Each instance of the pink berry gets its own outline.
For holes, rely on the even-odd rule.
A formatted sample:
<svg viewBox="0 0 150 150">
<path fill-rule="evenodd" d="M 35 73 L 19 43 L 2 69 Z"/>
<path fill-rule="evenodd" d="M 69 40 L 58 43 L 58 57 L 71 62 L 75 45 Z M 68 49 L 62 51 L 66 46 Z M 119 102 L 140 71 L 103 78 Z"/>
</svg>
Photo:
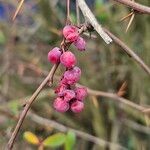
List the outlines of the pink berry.
<svg viewBox="0 0 150 150">
<path fill-rule="evenodd" d="M 80 78 L 81 74 L 81 71 L 79 67 L 74 67 L 73 69 L 67 70 L 64 74 L 64 78 L 63 79 L 65 83 L 66 81 L 66 84 L 72 85 L 76 83 Z"/>
<path fill-rule="evenodd" d="M 48 57 L 49 62 L 50 62 L 54 64 L 58 63 L 60 60 L 61 53 L 60 48 L 57 47 L 53 48 L 50 52 L 49 50 Z"/>
<path fill-rule="evenodd" d="M 77 48 L 78 50 L 83 51 L 85 50 L 86 44 L 85 40 L 81 37 L 77 37 L 79 38 L 74 42 L 74 44 Z"/>
<path fill-rule="evenodd" d="M 72 99 L 75 98 L 75 92 L 72 90 L 64 90 L 63 94 L 64 98 L 65 101 L 68 102 Z"/>
<path fill-rule="evenodd" d="M 84 108 L 84 103 L 80 101 L 77 100 L 71 104 L 71 108 L 72 112 L 76 113 L 80 113 Z"/>
<path fill-rule="evenodd" d="M 54 108 L 59 112 L 66 112 L 69 108 L 69 103 L 68 103 L 61 98 L 59 98 L 59 97 L 55 99 L 53 105 Z"/>
<path fill-rule="evenodd" d="M 55 89 L 55 93 L 59 96 L 63 96 L 63 91 L 67 89 L 69 87 L 65 84 L 61 84 Z"/>
<path fill-rule="evenodd" d="M 78 100 L 84 100 L 84 99 L 87 95 L 87 88 L 83 87 L 79 87 L 81 88 L 77 88 L 75 89 L 76 97 Z"/>
<path fill-rule="evenodd" d="M 63 30 L 63 34 L 67 41 L 68 40 L 70 42 L 74 42 L 76 39 L 77 41 L 77 39 L 79 36 L 78 31 L 76 27 L 71 25 L 68 25 L 64 27 Z"/>
<path fill-rule="evenodd" d="M 60 61 L 65 67 L 69 68 L 73 67 L 76 63 L 76 59 L 74 54 L 72 52 L 68 51 L 66 52 L 65 52 L 61 55 L 60 60 Z"/>
<path fill-rule="evenodd" d="M 68 41 L 73 42 L 77 40 L 79 36 L 79 34 L 75 32 L 76 33 L 73 33 L 69 34 L 66 38 Z"/>
</svg>

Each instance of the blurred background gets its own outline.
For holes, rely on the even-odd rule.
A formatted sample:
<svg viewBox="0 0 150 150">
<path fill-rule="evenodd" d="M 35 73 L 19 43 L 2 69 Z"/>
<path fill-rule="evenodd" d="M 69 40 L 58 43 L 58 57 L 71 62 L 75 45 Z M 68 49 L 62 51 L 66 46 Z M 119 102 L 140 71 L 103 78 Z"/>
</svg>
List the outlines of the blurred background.
<svg viewBox="0 0 150 150">
<path fill-rule="evenodd" d="M 51 65 L 47 60 L 47 53 L 52 47 L 60 45 L 62 38 L 61 31 L 65 23 L 66 15 L 66 11 L 65 0 L 25 0 L 23 7 L 13 23 L 12 17 L 18 5 L 19 0 L 0 0 L 0 149 L 3 149 L 9 138 L 12 130 L 16 124 L 18 116 L 22 109 L 25 103 L 45 77 L 47 73 L 50 69 Z M 55 97 L 53 89 L 60 79 L 55 77 L 54 80 L 54 85 L 52 89 L 47 87 L 41 92 L 36 101 L 32 106 L 31 111 L 38 116 L 52 120 L 64 125 L 90 134 L 101 139 L 124 146 L 129 150 L 150 150 L 150 129 L 148 126 L 149 118 L 145 116 L 140 112 L 106 98 L 93 96 L 89 95 L 85 101 L 85 108 L 83 112 L 79 114 L 74 114 L 69 112 L 62 114 L 55 111 L 51 105 Z M 73 45 L 70 49 L 77 55 L 78 65 L 82 70 L 82 76 L 80 80 L 81 84 L 95 90 L 99 90 L 109 92 L 117 92 L 125 81 L 127 85 L 123 97 L 141 105 L 150 105 L 150 76 L 135 62 L 114 43 L 107 45 L 104 42 L 96 33 L 92 33 L 97 37 L 93 38 L 83 35 L 87 42 L 87 47 L 86 51 L 82 53 L 77 51 Z M 131 9 L 108 0 L 87 0 L 87 3 L 101 24 L 111 31 L 122 40 L 140 56 L 149 67 L 150 65 L 150 44 L 149 40 L 150 36 L 150 17 L 147 15 L 136 15 L 127 33 L 125 32 L 129 19 L 120 23 L 120 19 L 130 13 Z M 38 122 L 29 115 L 25 120 L 16 141 L 14 149 L 19 150 L 31 150 L 37 149 L 37 146 L 32 145 L 23 138 L 23 132 L 30 131 L 42 139 L 61 131 L 49 126 Z M 76 150 L 112 150 L 114 147 L 101 146 L 83 138 L 77 136 L 74 148 Z M 71 0 L 71 16 L 73 23 L 76 23 L 75 0 Z M 148 6 L 150 4 L 149 0 L 135 1 Z M 61 75 L 64 67 L 60 66 L 56 73 L 57 76 Z M 84 20 L 81 13 L 81 23 L 84 23 Z M 63 146 L 53 149 L 64 149 Z M 49 150 L 54 148 L 45 148 Z"/>
</svg>

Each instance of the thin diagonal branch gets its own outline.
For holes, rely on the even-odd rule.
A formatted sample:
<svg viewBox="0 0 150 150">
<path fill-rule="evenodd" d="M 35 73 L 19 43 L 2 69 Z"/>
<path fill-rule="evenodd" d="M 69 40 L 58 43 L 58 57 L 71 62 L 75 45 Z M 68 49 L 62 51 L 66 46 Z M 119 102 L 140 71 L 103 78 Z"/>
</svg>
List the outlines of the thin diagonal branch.
<svg viewBox="0 0 150 150">
<path fill-rule="evenodd" d="M 69 130 L 73 131 L 77 136 L 85 139 L 86 140 L 90 141 L 103 147 L 107 146 L 117 148 L 115 149 L 126 150 L 126 148 L 120 145 L 106 141 L 104 140 L 89 134 L 82 131 L 77 130 L 72 128 L 67 127 L 62 124 L 59 123 L 53 120 L 47 119 L 39 116 L 35 114 L 30 112 L 29 115 L 30 119 L 37 123 L 41 125 L 43 125 L 43 124 L 47 126 L 52 127 L 62 132 L 67 132 Z"/>
<path fill-rule="evenodd" d="M 146 108 L 144 107 L 139 105 L 129 100 L 122 97 L 119 97 L 117 94 L 111 93 L 100 91 L 93 90 L 88 88 L 88 93 L 92 95 L 106 97 L 110 98 L 117 102 L 119 102 L 128 106 L 130 106 L 130 107 L 142 112 L 144 112 L 142 111 Z"/>
<path fill-rule="evenodd" d="M 86 18 L 87 18 L 89 22 L 100 35 L 102 35 L 102 38 L 106 40 L 107 41 L 106 44 L 108 41 L 111 42 L 107 39 L 113 39 L 114 42 L 121 47 L 123 51 L 124 51 L 136 61 L 150 76 L 150 69 L 138 55 L 123 42 L 109 31 L 106 29 L 101 27 L 98 23 L 93 14 L 88 7 L 84 0 L 78 0 L 78 4 L 82 12 L 85 17 Z M 104 33 L 104 37 L 103 35 Z"/>
<path fill-rule="evenodd" d="M 105 28 L 103 28 L 106 33 L 112 38 L 115 43 L 121 47 L 123 51 L 125 51 L 131 58 L 132 56 L 132 59 L 136 61 L 150 76 L 150 70 L 149 66 L 147 66 L 141 58 L 130 48 L 122 41 L 112 33 L 108 30 Z"/>
<path fill-rule="evenodd" d="M 23 5 L 24 1 L 25 0 L 21 0 L 14 14 L 13 19 L 14 21 L 15 19 Z"/>
<path fill-rule="evenodd" d="M 107 44 L 109 44 L 113 41 L 112 40 L 108 35 L 109 34 L 105 33 L 101 26 L 98 22 L 93 14 L 87 5 L 84 0 L 77 0 L 78 4 L 78 5 L 80 8 L 87 22 L 88 21 L 98 33 Z"/>
<path fill-rule="evenodd" d="M 56 65 L 54 65 L 47 76 L 37 89 L 33 94 L 24 108 L 19 118 L 19 120 L 14 130 L 8 143 L 6 148 L 7 150 L 11 150 L 13 147 L 13 145 L 17 136 L 18 133 L 24 120 L 24 118 L 25 118 L 28 111 L 34 101 L 42 90 L 47 84 L 49 81 L 49 85 L 52 85 L 53 77 L 58 66 L 58 64 Z"/>
<path fill-rule="evenodd" d="M 150 14 L 150 7 L 142 5 L 133 1 L 127 0 L 113 0 L 115 1 L 125 5 L 131 8 L 140 13 L 146 14 Z"/>
</svg>

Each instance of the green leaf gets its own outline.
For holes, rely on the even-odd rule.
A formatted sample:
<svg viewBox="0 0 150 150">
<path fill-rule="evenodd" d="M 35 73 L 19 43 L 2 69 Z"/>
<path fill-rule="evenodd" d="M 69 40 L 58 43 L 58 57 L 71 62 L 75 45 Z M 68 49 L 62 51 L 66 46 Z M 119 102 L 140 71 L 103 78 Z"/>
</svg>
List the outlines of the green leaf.
<svg viewBox="0 0 150 150">
<path fill-rule="evenodd" d="M 73 150 L 73 146 L 75 145 L 76 140 L 76 136 L 74 132 L 72 131 L 68 131 L 68 132 L 66 136 L 65 146 L 65 150 Z"/>
<path fill-rule="evenodd" d="M 37 145 L 39 144 L 39 140 L 37 136 L 31 132 L 28 131 L 24 133 L 23 136 L 26 141 L 32 144 Z"/>
<path fill-rule="evenodd" d="M 58 147 L 64 144 L 66 138 L 65 134 L 61 133 L 56 133 L 58 134 L 55 134 L 46 138 L 43 142 L 44 147 L 45 146 L 52 147 Z"/>
</svg>

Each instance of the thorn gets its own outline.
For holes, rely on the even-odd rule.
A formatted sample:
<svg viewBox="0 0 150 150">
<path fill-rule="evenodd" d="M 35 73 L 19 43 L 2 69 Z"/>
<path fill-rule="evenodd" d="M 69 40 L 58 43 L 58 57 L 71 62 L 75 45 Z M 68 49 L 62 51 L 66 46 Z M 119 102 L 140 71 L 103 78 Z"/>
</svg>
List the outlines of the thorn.
<svg viewBox="0 0 150 150">
<path fill-rule="evenodd" d="M 134 12 L 132 12 L 130 13 L 124 17 L 120 19 L 120 21 L 124 21 L 125 20 L 132 15 L 133 15 Z"/>
<path fill-rule="evenodd" d="M 122 96 L 126 93 L 127 84 L 127 80 L 126 82 L 125 80 L 119 89 L 117 93 L 117 95 L 121 97 Z"/>
<path fill-rule="evenodd" d="M 14 21 L 20 10 L 24 2 L 24 0 L 21 0 L 16 10 L 12 19 Z"/>
<path fill-rule="evenodd" d="M 131 17 L 127 26 L 126 31 L 127 32 L 129 28 L 130 27 L 133 20 L 135 16 L 134 12 Z"/>
</svg>

